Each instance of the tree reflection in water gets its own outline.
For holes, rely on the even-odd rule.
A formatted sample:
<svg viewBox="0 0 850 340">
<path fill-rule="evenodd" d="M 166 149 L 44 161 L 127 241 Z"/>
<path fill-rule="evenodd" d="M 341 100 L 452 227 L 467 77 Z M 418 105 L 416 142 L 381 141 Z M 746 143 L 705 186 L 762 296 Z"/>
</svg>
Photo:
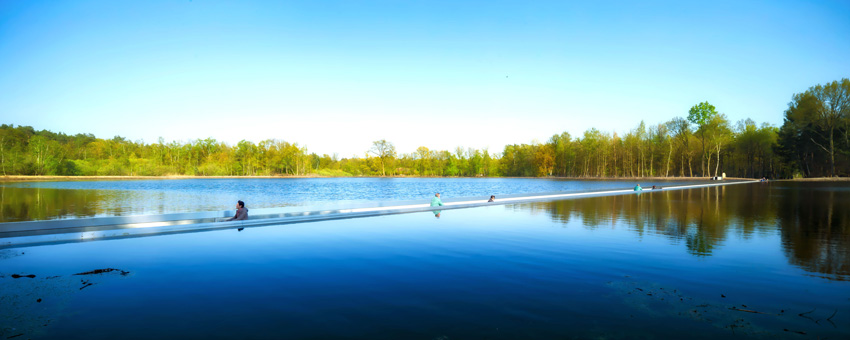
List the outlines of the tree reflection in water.
<svg viewBox="0 0 850 340">
<path fill-rule="evenodd" d="M 650 233 L 667 236 L 672 242 L 684 242 L 689 253 L 696 256 L 710 256 L 730 237 L 748 239 L 757 234 L 779 233 L 789 262 L 804 269 L 837 280 L 847 280 L 850 273 L 850 182 L 772 182 L 693 189 L 653 192 L 631 195 L 610 196 L 536 203 L 509 205 L 508 209 L 549 213 L 553 220 L 565 223 L 577 218 L 586 228 L 593 229 L 625 225 L 640 236 Z"/>
<path fill-rule="evenodd" d="M 119 216 L 145 212 L 153 212 L 158 213 L 166 211 L 166 207 L 156 201 L 156 197 L 136 195 L 132 192 L 111 190 L 76 190 L 45 188 L 20 188 L 0 186 L 0 222 L 8 222 L 65 218 L 74 218 L 104 216 Z M 115 202 L 134 202 L 138 202 L 139 208 L 129 209 Z"/>
<path fill-rule="evenodd" d="M 848 248 L 850 244 L 850 186 L 836 187 L 829 183 L 793 183 L 780 197 L 779 224 L 785 253 L 792 263 L 809 271 L 824 274 L 829 278 L 841 280 L 850 279 L 850 255 Z"/>
</svg>

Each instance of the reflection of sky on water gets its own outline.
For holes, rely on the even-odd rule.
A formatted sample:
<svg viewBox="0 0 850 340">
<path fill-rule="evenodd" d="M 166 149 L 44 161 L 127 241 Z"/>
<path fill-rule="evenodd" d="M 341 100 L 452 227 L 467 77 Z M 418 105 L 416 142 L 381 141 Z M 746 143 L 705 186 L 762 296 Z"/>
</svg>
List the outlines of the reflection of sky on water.
<svg viewBox="0 0 850 340">
<path fill-rule="evenodd" d="M 507 178 L 333 178 L 287 179 L 205 179 L 33 182 L 6 183 L 0 187 L 0 222 L 100 216 L 115 216 L 180 212 L 231 210 L 237 200 L 244 200 L 248 208 L 290 207 L 294 210 L 347 207 L 366 202 L 427 199 L 440 191 L 445 198 L 561 191 L 576 191 L 629 188 L 634 185 L 631 181 L 559 180 Z M 648 186 L 668 182 L 655 181 Z M 693 182 L 679 181 L 671 183 L 684 184 Z"/>
<path fill-rule="evenodd" d="M 104 275 L 94 278 L 98 284 L 79 291 L 79 282 L 59 281 L 44 292 L 63 291 L 56 295 L 71 302 L 65 310 L 42 308 L 33 320 L 49 316 L 53 321 L 48 327 L 33 323 L 30 328 L 43 331 L 46 337 L 104 339 L 126 334 L 136 338 L 181 337 L 264 338 L 354 338 L 358 339 L 433 338 L 606 338 L 610 339 L 665 338 L 713 339 L 732 336 L 730 325 L 735 325 L 735 338 L 787 338 L 800 335 L 782 329 L 805 331 L 809 337 L 847 338 L 850 334 L 849 281 L 835 280 L 834 274 L 812 276 L 808 266 L 786 258 L 788 246 L 834 242 L 822 239 L 804 242 L 796 232 L 786 236 L 777 220 L 787 218 L 775 209 L 796 205 L 807 211 L 815 205 L 777 195 L 768 188 L 754 186 L 734 191 L 693 190 L 689 193 L 655 193 L 442 211 L 439 220 L 430 212 L 230 230 L 10 249 L 27 253 L 0 259 L 0 284 L 7 282 L 9 273 L 33 273 L 39 285 L 51 284 L 44 277 L 82 272 L 98 268 L 118 268 L 132 272 L 128 277 Z M 796 315 L 814 309 L 816 323 Z M 728 309 L 741 306 L 768 314 L 745 313 Z M 841 311 L 829 322 L 825 321 L 835 309 Z M 831 243 L 846 250 L 847 243 Z"/>
</svg>

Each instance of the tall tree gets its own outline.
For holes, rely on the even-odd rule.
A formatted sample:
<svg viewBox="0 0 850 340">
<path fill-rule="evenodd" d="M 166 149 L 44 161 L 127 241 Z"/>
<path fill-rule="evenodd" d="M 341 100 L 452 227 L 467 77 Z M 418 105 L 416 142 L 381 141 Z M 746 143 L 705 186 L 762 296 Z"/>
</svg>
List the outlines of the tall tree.
<svg viewBox="0 0 850 340">
<path fill-rule="evenodd" d="M 706 176 L 707 171 L 706 159 L 710 156 L 706 151 L 706 125 L 718 114 L 715 107 L 706 101 L 693 106 L 689 111 L 687 119 L 692 123 L 697 125 L 697 130 L 702 146 L 702 161 L 701 165 L 702 176 Z"/>
<path fill-rule="evenodd" d="M 689 176 L 693 176 L 691 165 L 691 151 L 690 143 L 692 132 L 688 121 L 680 117 L 676 117 L 667 123 L 670 129 L 674 134 L 676 139 L 680 145 L 679 147 L 680 151 L 680 176 L 685 177 L 685 160 L 687 160 L 687 167 L 689 171 Z"/>
<path fill-rule="evenodd" d="M 828 140 L 828 146 L 825 146 L 812 139 L 812 141 L 825 150 L 829 156 L 831 176 L 836 176 L 835 167 L 835 136 L 838 128 L 845 124 L 846 119 L 850 116 L 850 80 L 845 78 L 840 81 L 834 81 L 825 85 L 817 85 L 809 89 L 809 93 L 818 100 L 815 108 L 813 124 L 820 128 L 815 130 L 823 139 Z"/>
<path fill-rule="evenodd" d="M 719 114 L 712 117 L 711 121 L 707 125 L 707 129 L 711 139 L 711 143 L 716 154 L 716 163 L 713 177 L 717 177 L 720 164 L 722 147 L 730 142 L 732 138 L 732 132 L 729 126 L 728 120 L 724 114 Z"/>
<path fill-rule="evenodd" d="M 850 152 L 850 145 L 847 141 L 847 120 L 850 115 L 850 80 L 845 78 L 840 81 L 834 81 L 825 85 L 816 85 L 803 92 L 794 95 L 785 113 L 785 119 L 779 134 L 779 146 L 777 150 L 782 156 L 786 164 L 793 166 L 795 172 L 801 172 L 807 176 L 816 176 L 821 175 L 836 176 L 842 173 L 847 174 L 847 167 L 837 168 L 836 165 L 839 161 L 848 162 L 847 156 Z M 841 135 L 846 136 L 842 142 Z"/>
<path fill-rule="evenodd" d="M 417 162 L 417 167 L 420 176 L 424 176 L 428 175 L 431 171 L 431 163 L 432 153 L 428 148 L 424 146 L 420 146 L 416 151 L 414 155 Z"/>
<path fill-rule="evenodd" d="M 392 143 L 388 142 L 385 139 L 374 141 L 372 146 L 368 152 L 374 155 L 380 159 L 381 171 L 381 175 L 384 176 L 386 175 L 385 168 L 386 164 L 394 158 L 396 157 L 396 151 L 395 147 Z"/>
</svg>

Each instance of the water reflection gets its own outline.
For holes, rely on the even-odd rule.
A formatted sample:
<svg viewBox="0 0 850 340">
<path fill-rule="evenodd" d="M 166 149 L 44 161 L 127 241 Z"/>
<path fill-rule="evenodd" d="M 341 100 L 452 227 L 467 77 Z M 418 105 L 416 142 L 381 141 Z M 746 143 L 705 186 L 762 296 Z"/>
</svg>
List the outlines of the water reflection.
<svg viewBox="0 0 850 340">
<path fill-rule="evenodd" d="M 105 190 L 77 190 L 46 188 L 21 188 L 0 186 L 0 222 L 7 222 L 105 216 L 120 216 L 140 214 L 161 214 L 180 210 L 175 208 L 175 204 L 186 201 L 191 202 L 209 210 L 223 210 L 223 203 L 218 200 L 206 202 L 202 199 L 190 197 L 185 197 L 179 194 L 162 192 Z"/>
<path fill-rule="evenodd" d="M 757 235 L 779 234 L 786 254 L 790 262 L 806 270 L 837 280 L 847 280 L 850 272 L 850 183 L 796 183 L 774 182 L 683 190 L 652 192 L 630 195 L 614 196 L 512 205 L 506 208 L 549 214 L 553 220 L 566 224 L 571 221 L 582 223 L 585 228 L 613 228 L 623 224 L 640 236 L 649 233 L 664 235 L 674 242 L 683 242 L 690 254 L 697 256 L 711 256 L 732 237 L 745 240 Z"/>
<path fill-rule="evenodd" d="M 58 216 L 81 217 L 92 217 L 98 215 L 98 202 L 114 200 L 116 192 L 92 190 L 72 190 L 37 188 L 8 188 L 0 186 L 0 222 L 7 222 L 31 220 L 41 220 L 54 218 Z"/>
<path fill-rule="evenodd" d="M 630 182 L 616 181 L 521 179 L 515 178 L 353 178 L 277 179 L 197 179 L 120 180 L 40 182 L 0 182 L 3 195 L 1 204 L 13 208 L 0 212 L 0 222 L 99 216 L 228 210 L 236 200 L 245 200 L 254 208 L 290 208 L 294 211 L 309 209 L 328 209 L 348 207 L 382 201 L 395 201 L 429 199 L 436 191 L 451 197 L 467 197 L 488 194 L 500 195 L 560 191 L 579 191 L 627 188 Z M 702 183 L 705 181 L 676 181 L 677 185 Z M 672 182 L 657 181 L 657 184 Z M 52 202 L 45 205 L 44 200 Z"/>
<path fill-rule="evenodd" d="M 779 224 L 785 253 L 792 263 L 812 272 L 833 275 L 839 279 L 847 279 L 850 272 L 850 253 L 847 248 L 850 244 L 850 192 L 848 186 L 839 191 L 825 183 L 814 183 L 807 185 L 792 185 L 786 188 L 781 196 L 779 210 Z"/>
</svg>

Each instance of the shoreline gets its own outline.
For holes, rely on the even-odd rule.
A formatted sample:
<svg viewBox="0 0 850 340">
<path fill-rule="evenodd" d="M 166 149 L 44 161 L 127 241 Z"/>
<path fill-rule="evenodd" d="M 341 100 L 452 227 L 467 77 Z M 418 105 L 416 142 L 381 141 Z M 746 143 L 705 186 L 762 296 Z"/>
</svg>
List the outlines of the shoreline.
<svg viewBox="0 0 850 340">
<path fill-rule="evenodd" d="M 799 178 L 791 179 L 773 180 L 770 181 L 786 181 L 809 182 L 839 182 L 850 181 L 850 177 L 815 177 L 813 178 Z"/>
<path fill-rule="evenodd" d="M 13 182 L 36 181 L 74 181 L 97 180 L 139 180 L 162 179 L 224 179 L 247 178 L 266 178 L 270 179 L 277 178 L 322 178 L 327 176 L 236 176 L 201 176 L 179 175 L 157 176 L 61 176 L 39 175 L 9 175 L 5 176 L 0 176 L 0 182 Z"/>
<path fill-rule="evenodd" d="M 316 178 L 529 178 L 575 180 L 633 180 L 631 181 L 650 180 L 686 181 L 695 180 L 709 180 L 710 177 L 660 177 L 656 176 L 646 177 L 562 177 L 558 176 L 542 177 L 480 177 L 476 176 L 466 177 L 445 177 L 423 176 L 361 176 L 363 177 L 353 176 L 291 175 L 261 176 L 203 176 L 181 175 L 157 176 L 60 176 L 38 175 L 7 175 L 5 176 L 0 176 L 0 182 L 24 182 L 47 181 L 76 181 L 99 180 L 149 180 L 153 179 L 162 180 L 187 179 L 293 179 Z M 842 177 L 840 178 L 827 178 L 793 179 L 789 181 L 845 181 L 850 180 L 850 178 Z M 726 180 L 758 180 L 754 178 L 749 178 L 727 177 Z"/>
</svg>

